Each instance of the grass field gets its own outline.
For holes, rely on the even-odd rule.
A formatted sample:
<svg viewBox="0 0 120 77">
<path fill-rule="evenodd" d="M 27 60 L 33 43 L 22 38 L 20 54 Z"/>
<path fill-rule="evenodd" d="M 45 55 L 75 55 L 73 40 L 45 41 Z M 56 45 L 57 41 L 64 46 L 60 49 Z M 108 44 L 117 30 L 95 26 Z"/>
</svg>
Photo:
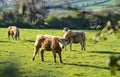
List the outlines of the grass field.
<svg viewBox="0 0 120 77">
<path fill-rule="evenodd" d="M 20 40 L 16 41 L 13 41 L 12 39 L 9 41 L 8 42 L 7 35 L 7 28 L 0 28 L 0 77 L 112 77 L 110 73 L 110 71 L 106 63 L 110 55 L 115 55 L 120 54 L 120 39 L 117 39 L 115 35 L 113 34 L 108 36 L 107 40 L 106 41 L 102 41 L 94 45 L 90 39 L 97 31 L 91 31 L 85 30 L 86 36 L 87 37 L 86 46 L 87 50 L 85 51 L 80 50 L 79 44 L 73 44 L 73 51 L 71 51 L 69 50 L 69 46 L 67 46 L 67 51 L 65 51 L 63 50 L 62 54 L 63 64 L 61 64 L 57 55 L 57 63 L 54 63 L 52 52 L 45 52 L 45 62 L 42 62 L 40 58 L 40 54 L 37 55 L 35 61 L 32 61 L 32 59 L 34 48 L 33 48 L 36 35 L 39 34 L 48 34 L 52 35 L 63 36 L 62 31 L 63 30 L 59 30 L 47 29 L 49 30 L 41 29 L 20 29 L 21 35 Z M 119 77 L 120 75 L 120 71 L 118 71 L 116 76 L 113 77 Z"/>
</svg>

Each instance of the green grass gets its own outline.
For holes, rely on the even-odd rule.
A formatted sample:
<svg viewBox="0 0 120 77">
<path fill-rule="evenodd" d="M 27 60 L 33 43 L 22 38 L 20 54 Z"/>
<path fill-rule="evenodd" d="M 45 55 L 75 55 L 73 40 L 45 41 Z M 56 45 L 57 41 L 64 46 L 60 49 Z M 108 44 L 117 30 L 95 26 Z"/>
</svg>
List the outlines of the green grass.
<svg viewBox="0 0 120 77">
<path fill-rule="evenodd" d="M 117 2 L 117 0 L 112 0 L 103 4 L 110 5 L 115 5 Z"/>
<path fill-rule="evenodd" d="M 8 42 L 7 35 L 7 28 L 0 28 L 0 77 L 12 77 L 16 76 L 17 77 L 112 77 L 110 73 L 110 71 L 106 63 L 110 55 L 116 54 L 120 53 L 120 39 L 117 39 L 113 33 L 113 35 L 109 35 L 106 41 L 102 41 L 93 46 L 91 39 L 97 31 L 90 31 L 86 30 L 83 32 L 85 32 L 87 37 L 86 46 L 87 50 L 85 51 L 80 50 L 80 48 L 79 44 L 73 44 L 73 51 L 70 51 L 69 46 L 67 46 L 67 51 L 65 51 L 63 50 L 62 54 L 63 64 L 60 63 L 58 56 L 57 57 L 57 63 L 54 63 L 52 52 L 45 52 L 44 59 L 45 57 L 45 62 L 42 62 L 40 58 L 40 53 L 37 55 L 35 61 L 32 61 L 32 59 L 34 48 L 34 42 L 37 34 L 47 34 L 60 36 L 63 37 L 62 30 L 58 30 L 48 29 L 49 30 L 41 29 L 20 29 L 21 35 L 20 40 L 16 41 L 13 41 L 12 39 L 9 41 Z M 119 77 L 120 75 L 120 71 L 118 71 L 116 76 L 113 77 Z"/>
<path fill-rule="evenodd" d="M 91 5 L 91 6 L 85 7 L 85 10 L 90 10 L 91 9 L 91 10 L 100 11 L 100 10 L 106 9 L 106 7 L 102 5 L 111 6 L 111 5 L 115 5 L 117 2 L 116 0 L 110 0 L 111 1 L 105 2 L 105 3 L 101 3 L 102 4 L 96 5 L 96 6 L 93 6 L 91 4 L 94 4 L 95 3 L 95 1 L 97 2 L 101 2 L 105 0 L 99 0 L 99 1 L 98 0 L 90 0 L 90 1 L 89 0 L 88 1 L 79 2 L 75 4 L 72 4 L 72 6 L 78 6 L 79 7 L 82 6 L 84 4 L 85 6 L 87 4 Z M 108 8 L 107 9 L 108 9 Z"/>
</svg>

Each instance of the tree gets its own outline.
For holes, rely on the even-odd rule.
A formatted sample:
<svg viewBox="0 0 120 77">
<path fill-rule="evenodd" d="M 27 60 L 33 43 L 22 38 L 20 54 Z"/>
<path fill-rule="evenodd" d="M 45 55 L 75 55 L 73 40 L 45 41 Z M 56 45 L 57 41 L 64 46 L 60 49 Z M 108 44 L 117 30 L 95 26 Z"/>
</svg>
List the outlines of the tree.
<svg viewBox="0 0 120 77">
<path fill-rule="evenodd" d="M 43 0 L 13 0 L 14 5 L 15 7 L 14 6 L 15 11 L 17 14 L 16 13 L 17 18 L 20 18 L 22 20 L 20 22 L 26 23 L 30 23 L 32 25 L 43 25 L 44 23 L 44 21 L 47 16 L 49 12 L 48 9 L 46 9 L 44 5 L 45 3 L 45 1 Z M 19 20 L 18 21 L 19 23 Z"/>
</svg>

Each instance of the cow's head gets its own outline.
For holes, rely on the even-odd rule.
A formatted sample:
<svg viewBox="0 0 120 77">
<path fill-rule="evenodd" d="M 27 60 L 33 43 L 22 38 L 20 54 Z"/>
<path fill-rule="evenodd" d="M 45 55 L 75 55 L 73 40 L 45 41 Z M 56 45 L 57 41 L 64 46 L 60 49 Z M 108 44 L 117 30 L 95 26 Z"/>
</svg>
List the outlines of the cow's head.
<svg viewBox="0 0 120 77">
<path fill-rule="evenodd" d="M 62 49 L 65 47 L 66 43 L 68 40 L 64 38 L 60 38 L 58 41 L 59 45 Z"/>
<path fill-rule="evenodd" d="M 72 30 L 71 32 L 71 30 L 67 30 L 69 31 L 65 32 L 63 38 L 69 39 L 67 38 L 71 37 Z"/>
</svg>

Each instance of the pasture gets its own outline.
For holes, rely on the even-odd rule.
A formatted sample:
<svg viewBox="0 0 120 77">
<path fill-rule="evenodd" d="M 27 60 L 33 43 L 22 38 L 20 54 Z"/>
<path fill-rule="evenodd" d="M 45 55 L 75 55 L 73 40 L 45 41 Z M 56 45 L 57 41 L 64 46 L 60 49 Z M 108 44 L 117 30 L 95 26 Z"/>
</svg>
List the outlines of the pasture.
<svg viewBox="0 0 120 77">
<path fill-rule="evenodd" d="M 37 34 L 47 34 L 60 36 L 62 37 L 63 36 L 62 29 L 61 30 L 51 29 L 20 29 L 20 40 L 15 41 L 11 39 L 10 41 L 8 40 L 7 33 L 7 28 L 0 28 L 0 77 L 111 77 L 111 76 L 109 68 L 106 63 L 110 55 L 115 55 L 120 54 L 120 39 L 117 39 L 115 35 L 113 34 L 108 36 L 107 39 L 107 40 L 99 42 L 96 44 L 94 46 L 91 40 L 91 39 L 95 34 L 97 31 L 88 30 L 84 30 L 84 31 L 86 34 L 87 39 L 86 42 L 86 51 L 82 51 L 79 44 L 73 44 L 73 51 L 70 51 L 69 46 L 67 46 L 67 51 L 62 50 L 62 55 L 63 63 L 61 63 L 60 64 L 59 59 L 57 54 L 57 63 L 54 63 L 52 52 L 45 52 L 44 54 L 45 62 L 42 62 L 41 60 L 40 53 L 36 55 L 36 60 L 34 61 L 32 61 L 33 54 L 34 48 L 34 42 Z M 119 77 L 120 75 L 120 71 L 118 71 L 116 76 L 114 77 Z"/>
</svg>

